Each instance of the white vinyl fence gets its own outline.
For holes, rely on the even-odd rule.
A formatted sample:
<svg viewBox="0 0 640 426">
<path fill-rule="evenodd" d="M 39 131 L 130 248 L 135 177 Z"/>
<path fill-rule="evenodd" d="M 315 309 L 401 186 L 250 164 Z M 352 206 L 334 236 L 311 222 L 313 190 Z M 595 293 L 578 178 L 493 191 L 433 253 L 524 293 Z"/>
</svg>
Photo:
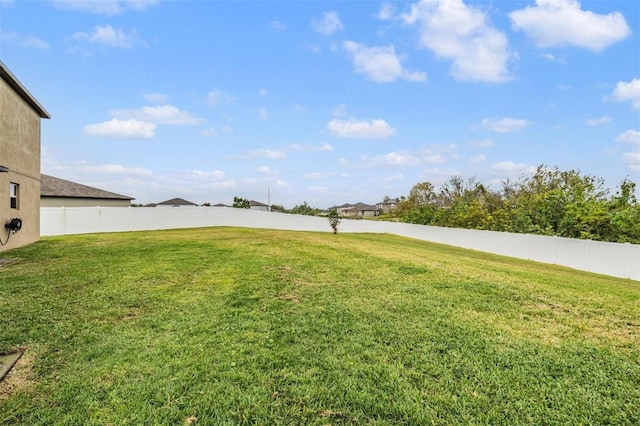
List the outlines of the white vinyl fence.
<svg viewBox="0 0 640 426">
<path fill-rule="evenodd" d="M 524 234 L 447 228 L 392 222 L 341 219 L 339 232 L 350 233 L 386 233 L 518 258 L 565 266 L 580 270 L 640 281 L 640 245 L 612 243 Z M 105 207 L 41 207 L 41 236 L 171 229 L 217 226 L 228 226 L 324 232 L 332 232 L 327 218 L 242 209 L 218 207 L 138 208 Z"/>
</svg>

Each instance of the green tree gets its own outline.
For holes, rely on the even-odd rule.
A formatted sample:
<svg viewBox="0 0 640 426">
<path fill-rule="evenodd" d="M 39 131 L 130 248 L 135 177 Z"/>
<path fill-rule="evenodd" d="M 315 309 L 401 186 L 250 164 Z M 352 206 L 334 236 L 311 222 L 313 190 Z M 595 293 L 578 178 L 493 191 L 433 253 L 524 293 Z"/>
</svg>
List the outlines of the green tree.
<svg viewBox="0 0 640 426">
<path fill-rule="evenodd" d="M 466 180 L 459 176 L 453 176 L 440 187 L 437 195 L 429 181 L 415 184 L 407 197 L 402 199 L 397 210 L 398 216 L 405 222 L 429 225 L 561 236 L 564 237 L 610 241 L 640 243 L 640 206 L 636 198 L 636 184 L 625 178 L 614 197 L 610 197 L 602 179 L 573 170 L 565 171 L 541 165 L 532 174 L 524 175 L 516 182 L 504 181 L 499 191 L 493 191 L 472 178 Z"/>
<path fill-rule="evenodd" d="M 247 199 L 239 197 L 234 197 L 233 203 L 233 207 L 236 208 L 250 209 L 250 201 Z"/>
<path fill-rule="evenodd" d="M 288 212 L 292 214 L 311 215 L 315 215 L 319 213 L 319 209 L 311 207 L 306 201 L 301 205 L 297 205 L 292 208 Z"/>
<path fill-rule="evenodd" d="M 419 219 L 421 210 L 425 210 L 425 215 L 427 210 L 432 210 L 424 207 L 431 205 L 435 206 L 436 196 L 433 185 L 429 182 L 424 182 L 416 183 L 411 189 L 407 197 L 401 197 L 395 211 L 397 215 L 401 217 L 401 220 L 411 223 L 426 223 Z"/>
<path fill-rule="evenodd" d="M 640 206 L 635 195 L 636 184 L 628 179 L 624 179 L 619 189 L 609 202 L 609 207 L 611 218 L 611 235 L 608 241 L 625 242 L 640 244 Z"/>
<path fill-rule="evenodd" d="M 328 219 L 330 226 L 332 229 L 334 234 L 337 234 L 338 231 L 338 227 L 341 221 L 337 210 L 335 209 L 331 209 L 328 213 Z"/>
</svg>

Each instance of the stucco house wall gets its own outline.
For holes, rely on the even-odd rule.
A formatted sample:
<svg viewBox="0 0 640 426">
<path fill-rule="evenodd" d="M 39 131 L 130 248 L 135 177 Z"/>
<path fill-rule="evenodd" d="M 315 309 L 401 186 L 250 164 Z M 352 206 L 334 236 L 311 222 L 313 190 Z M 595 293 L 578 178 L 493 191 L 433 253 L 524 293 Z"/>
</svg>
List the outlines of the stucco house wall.
<svg viewBox="0 0 640 426">
<path fill-rule="evenodd" d="M 48 114 L 10 72 L 2 62 L 0 62 L 0 164 L 6 172 L 0 172 L 0 242 L 4 243 L 9 236 L 8 242 L 0 247 L 0 252 L 32 243 L 40 239 L 40 172 L 41 150 L 40 146 L 41 118 L 50 118 Z M 4 225 L 12 218 L 20 218 L 23 222 L 22 228 L 19 232 L 9 235 Z M 11 183 L 18 184 L 18 205 L 12 209 L 10 195 Z"/>
</svg>

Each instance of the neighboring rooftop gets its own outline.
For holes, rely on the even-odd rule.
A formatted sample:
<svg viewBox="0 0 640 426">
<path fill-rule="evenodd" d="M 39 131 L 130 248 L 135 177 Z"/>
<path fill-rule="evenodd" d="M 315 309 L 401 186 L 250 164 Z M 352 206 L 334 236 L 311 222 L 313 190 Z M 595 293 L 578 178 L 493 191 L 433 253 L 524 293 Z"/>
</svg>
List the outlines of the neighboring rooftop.
<svg viewBox="0 0 640 426">
<path fill-rule="evenodd" d="M 78 198 L 107 199 L 134 200 L 134 198 L 81 184 L 43 174 L 41 176 L 41 197 L 55 197 Z"/>
<path fill-rule="evenodd" d="M 38 113 L 41 118 L 51 119 L 50 115 L 19 81 L 4 64 L 1 60 L 0 62 L 0 77 L 4 80 L 22 97 L 25 102 L 30 105 L 32 109 Z"/>
<path fill-rule="evenodd" d="M 175 198 L 168 200 L 155 204 L 153 204 L 145 205 L 150 207 L 161 206 L 172 206 L 176 207 L 181 206 L 197 206 L 197 204 L 181 198 Z"/>
</svg>

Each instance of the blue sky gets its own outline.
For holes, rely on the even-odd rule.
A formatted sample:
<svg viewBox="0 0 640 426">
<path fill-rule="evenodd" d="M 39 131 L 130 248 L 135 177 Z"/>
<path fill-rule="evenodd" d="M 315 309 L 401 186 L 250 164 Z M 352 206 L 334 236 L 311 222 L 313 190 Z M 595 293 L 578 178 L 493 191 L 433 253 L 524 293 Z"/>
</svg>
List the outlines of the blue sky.
<svg viewBox="0 0 640 426">
<path fill-rule="evenodd" d="M 541 164 L 601 177 L 613 189 L 626 177 L 640 184 L 640 2 L 633 0 L 562 0 L 494 1 L 426 0 L 411 2 L 339 1 L 163 1 L 159 0 L 51 1 L 0 0 L 0 59 L 53 116 L 42 124 L 42 172 L 134 197 L 139 204 L 181 197 L 197 203 L 232 203 L 234 196 L 291 207 L 304 202 L 323 208 L 348 202 L 377 203 L 385 196 L 405 196 L 416 182 L 429 181 L 437 187 L 454 175 L 476 179 L 498 190 L 503 179 L 514 180 Z"/>
</svg>

